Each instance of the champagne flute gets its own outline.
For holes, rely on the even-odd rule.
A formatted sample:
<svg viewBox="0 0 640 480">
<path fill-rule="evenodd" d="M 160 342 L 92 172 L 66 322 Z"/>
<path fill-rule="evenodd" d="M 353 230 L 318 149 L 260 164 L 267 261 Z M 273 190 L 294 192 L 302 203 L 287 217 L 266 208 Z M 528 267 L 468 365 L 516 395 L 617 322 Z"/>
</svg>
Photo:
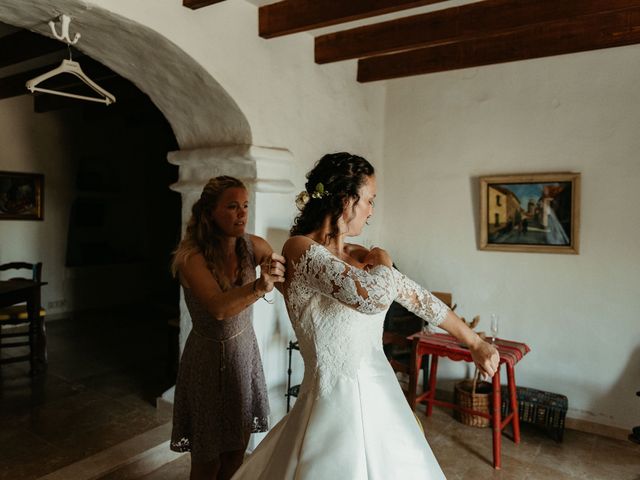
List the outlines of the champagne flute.
<svg viewBox="0 0 640 480">
<path fill-rule="evenodd" d="M 491 324 L 490 328 L 491 332 L 491 343 L 494 344 L 499 331 L 499 318 L 498 314 L 493 313 L 492 315 L 491 313 Z"/>
</svg>

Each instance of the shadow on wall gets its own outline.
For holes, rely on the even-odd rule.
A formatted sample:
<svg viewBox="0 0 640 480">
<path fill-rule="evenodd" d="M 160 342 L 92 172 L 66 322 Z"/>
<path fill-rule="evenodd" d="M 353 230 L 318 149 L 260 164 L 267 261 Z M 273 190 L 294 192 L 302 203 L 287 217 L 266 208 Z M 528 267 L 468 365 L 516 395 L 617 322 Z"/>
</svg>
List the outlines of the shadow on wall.
<svg viewBox="0 0 640 480">
<path fill-rule="evenodd" d="M 288 240 L 289 236 L 289 231 L 282 229 L 270 228 L 267 230 L 266 239 L 269 244 L 270 244 L 274 251 L 281 254 L 284 243 Z"/>
<path fill-rule="evenodd" d="M 275 345 L 279 346 L 282 345 L 283 351 L 290 338 L 294 335 L 282 296 L 279 294 L 275 294 L 277 299 L 282 301 L 278 301 L 274 304 L 275 310 L 275 322 L 269 336 L 270 340 L 269 346 Z M 276 253 L 281 253 L 284 244 L 289 237 L 289 231 L 282 229 L 271 228 L 267 230 L 266 239 Z"/>
<path fill-rule="evenodd" d="M 626 366 L 622 370 L 608 392 L 598 397 L 595 397 L 591 405 L 591 411 L 596 415 L 600 412 L 606 411 L 631 412 L 636 412 L 637 416 L 633 424 L 623 426 L 629 430 L 635 425 L 640 424 L 640 399 L 635 393 L 640 390 L 640 345 L 638 345 L 629 357 Z M 614 418 L 606 417 L 610 421 L 615 421 Z"/>
<path fill-rule="evenodd" d="M 481 243 L 480 242 L 480 198 L 479 177 L 470 177 L 470 201 L 471 211 L 473 212 L 474 228 L 476 244 L 479 249 Z"/>
</svg>

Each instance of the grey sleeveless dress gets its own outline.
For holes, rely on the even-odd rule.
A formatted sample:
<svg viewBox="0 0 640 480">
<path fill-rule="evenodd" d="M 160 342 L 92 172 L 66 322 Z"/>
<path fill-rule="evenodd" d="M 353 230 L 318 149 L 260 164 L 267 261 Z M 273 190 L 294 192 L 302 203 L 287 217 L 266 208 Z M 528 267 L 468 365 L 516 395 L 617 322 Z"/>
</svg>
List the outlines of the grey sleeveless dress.
<svg viewBox="0 0 640 480">
<path fill-rule="evenodd" d="M 179 452 L 190 451 L 194 462 L 208 462 L 216 459 L 221 452 L 244 449 L 249 433 L 268 431 L 269 409 L 267 392 L 263 369 L 252 321 L 252 307 L 247 308 L 235 316 L 221 321 L 212 317 L 198 301 L 189 288 L 184 288 L 185 300 L 194 326 L 187 339 L 181 359 L 175 393 L 172 434 L 170 448 Z M 252 242 L 245 236 L 251 264 L 241 268 L 242 285 L 255 281 L 255 265 Z"/>
</svg>

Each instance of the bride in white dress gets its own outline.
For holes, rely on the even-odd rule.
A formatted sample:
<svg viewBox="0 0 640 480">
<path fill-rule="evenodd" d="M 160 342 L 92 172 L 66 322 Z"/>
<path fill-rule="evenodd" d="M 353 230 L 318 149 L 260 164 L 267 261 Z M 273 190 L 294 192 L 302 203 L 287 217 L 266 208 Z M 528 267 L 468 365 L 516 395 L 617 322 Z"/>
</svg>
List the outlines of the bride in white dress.
<svg viewBox="0 0 640 480">
<path fill-rule="evenodd" d="M 306 191 L 298 197 L 300 212 L 283 250 L 287 262 L 286 279 L 283 290 L 287 307 L 305 365 L 305 371 L 299 395 L 292 409 L 269 433 L 234 476 L 233 480 L 350 480 L 441 479 L 445 478 L 406 400 L 382 349 L 382 332 L 385 313 L 394 300 L 425 320 L 430 327 L 439 326 L 469 346 L 475 362 L 485 375 L 492 376 L 498 366 L 498 355 L 494 347 L 483 341 L 440 301 L 423 288 L 394 269 L 389 254 L 380 248 L 369 250 L 343 242 L 345 237 L 358 235 L 373 212 L 376 184 L 373 167 L 363 158 L 345 153 L 324 155 L 307 177 Z"/>
</svg>

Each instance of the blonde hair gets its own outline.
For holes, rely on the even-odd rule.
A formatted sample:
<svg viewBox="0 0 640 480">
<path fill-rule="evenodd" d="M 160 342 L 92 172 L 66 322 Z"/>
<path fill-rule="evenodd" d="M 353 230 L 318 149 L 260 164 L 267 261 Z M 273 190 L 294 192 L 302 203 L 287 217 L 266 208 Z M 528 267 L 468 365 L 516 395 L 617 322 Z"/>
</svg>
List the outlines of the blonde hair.
<svg viewBox="0 0 640 480">
<path fill-rule="evenodd" d="M 212 214 L 222 194 L 229 188 L 247 188 L 241 180 L 229 176 L 219 176 L 209 180 L 203 190 L 200 197 L 194 204 L 192 208 L 192 214 L 187 226 L 184 236 L 173 253 L 173 259 L 171 265 L 172 274 L 176 276 L 180 267 L 186 262 L 191 255 L 198 253 L 202 254 L 207 264 L 223 291 L 228 290 L 231 286 L 231 281 L 226 275 L 224 266 L 226 257 L 222 247 L 223 243 L 223 233 L 214 220 Z M 237 238 L 235 251 L 238 258 L 238 272 L 240 272 L 245 264 L 249 264 L 249 252 L 244 238 Z M 241 281 L 240 274 L 237 281 Z"/>
</svg>

